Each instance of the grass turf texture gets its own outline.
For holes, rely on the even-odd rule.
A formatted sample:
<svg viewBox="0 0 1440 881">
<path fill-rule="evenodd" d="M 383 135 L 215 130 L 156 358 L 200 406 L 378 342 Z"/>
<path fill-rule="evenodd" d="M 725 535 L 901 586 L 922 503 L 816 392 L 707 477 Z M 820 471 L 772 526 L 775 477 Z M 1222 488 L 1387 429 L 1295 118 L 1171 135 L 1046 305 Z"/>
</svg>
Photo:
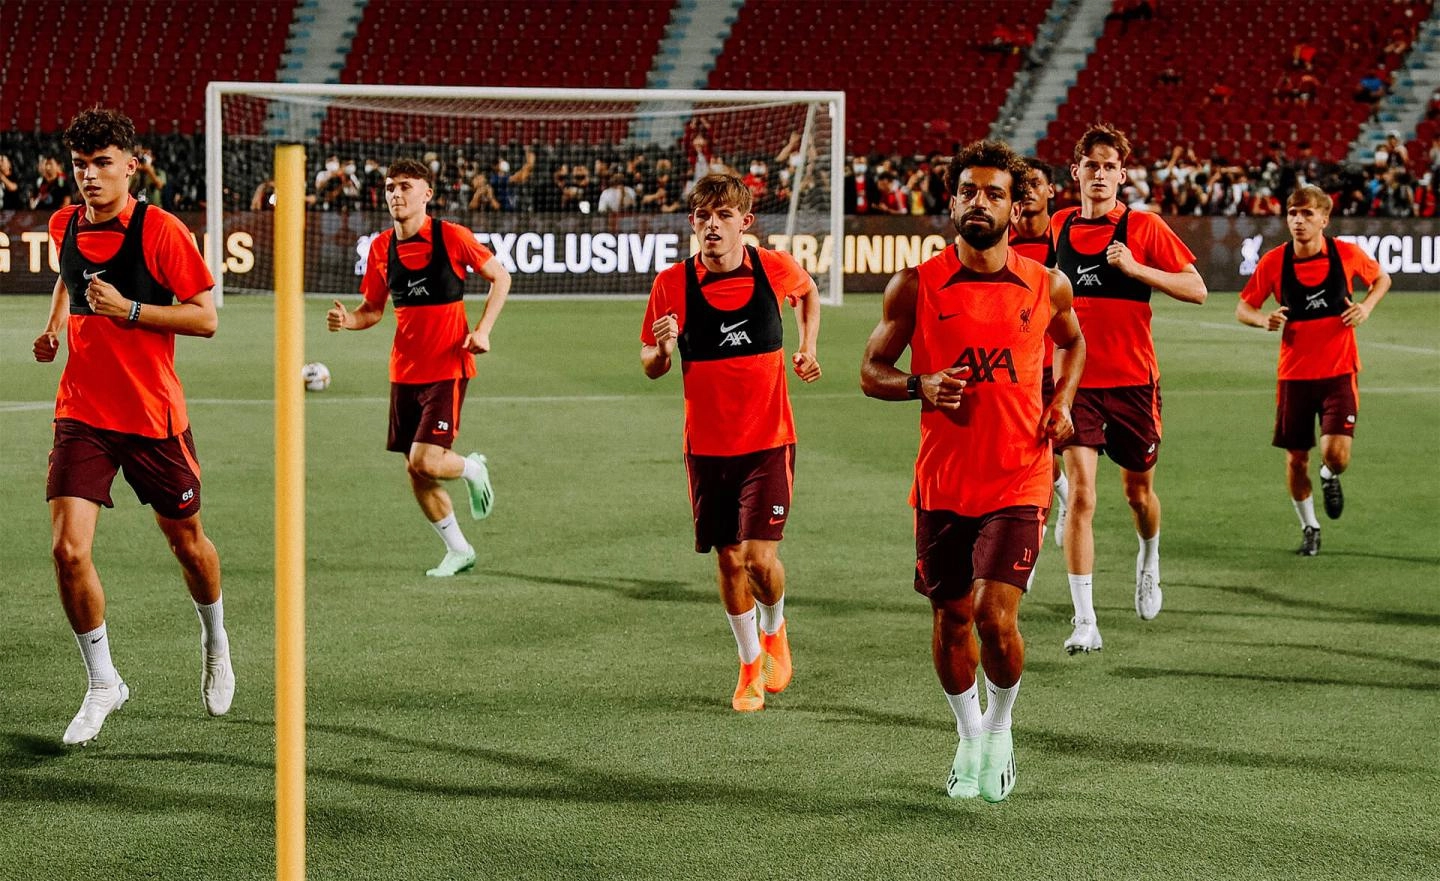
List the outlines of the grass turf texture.
<svg viewBox="0 0 1440 881">
<path fill-rule="evenodd" d="M 1019 786 L 1004 805 L 948 801 L 942 790 L 954 746 L 953 722 L 930 665 L 928 607 L 911 589 L 913 550 L 905 494 L 917 435 L 915 406 L 868 401 L 856 390 L 857 363 L 880 302 L 867 296 L 824 314 L 821 383 L 793 392 L 800 435 L 794 519 L 783 547 L 797 675 L 790 689 L 753 717 L 729 711 L 736 655 L 713 585 L 713 558 L 693 555 L 680 447 L 680 377 L 647 382 L 637 364 L 641 303 L 512 303 L 471 387 L 458 450 L 484 450 L 497 485 L 497 513 L 482 525 L 460 518 L 481 556 L 476 571 L 443 581 L 424 577 L 443 549 L 412 502 L 400 457 L 384 452 L 390 319 L 368 333 L 325 334 L 322 299 L 307 302 L 307 358 L 330 365 L 335 385 L 307 399 L 310 878 L 927 878 L 972 876 L 1065 879 L 1421 878 L 1436 871 L 1434 720 L 1439 717 L 1440 495 L 1433 445 L 1440 432 L 1440 298 L 1394 293 L 1362 330 L 1362 411 L 1343 520 L 1325 522 L 1321 557 L 1296 559 L 1299 529 L 1284 487 L 1283 454 L 1270 447 L 1276 336 L 1233 326 L 1229 294 L 1198 310 L 1158 298 L 1155 328 L 1165 374 L 1166 436 L 1157 483 L 1163 502 L 1163 614 L 1148 624 L 1133 615 L 1134 537 L 1113 464 L 1101 461 L 1095 592 L 1106 651 L 1069 659 L 1061 650 L 1071 612 L 1061 556 L 1048 540 L 1021 620 L 1029 658 L 1015 717 Z M 9 533 L 0 544 L 0 863 L 13 878 L 260 878 L 273 874 L 272 310 L 269 300 L 231 298 L 215 340 L 181 340 L 177 351 L 205 473 L 204 520 L 221 553 L 239 692 L 228 718 L 207 719 L 198 698 L 198 623 L 150 514 L 119 480 L 95 542 L 118 667 L 134 691 L 91 748 L 65 752 L 58 741 L 84 690 L 77 652 L 55 598 L 43 484 L 57 366 L 34 365 L 28 351 L 46 312 L 42 298 L 0 299 L 4 391 L 0 395 L 0 495 Z"/>
</svg>

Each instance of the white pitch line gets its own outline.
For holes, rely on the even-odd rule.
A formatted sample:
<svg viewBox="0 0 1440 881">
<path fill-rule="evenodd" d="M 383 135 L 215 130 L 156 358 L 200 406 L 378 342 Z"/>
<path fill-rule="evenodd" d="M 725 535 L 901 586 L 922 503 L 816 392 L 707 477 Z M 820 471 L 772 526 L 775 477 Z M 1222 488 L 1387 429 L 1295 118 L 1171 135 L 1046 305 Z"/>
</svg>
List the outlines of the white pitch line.
<svg viewBox="0 0 1440 881">
<path fill-rule="evenodd" d="M 1219 330 L 1251 333 L 1256 341 L 1263 341 L 1273 345 L 1276 336 L 1262 331 L 1258 328 L 1247 327 L 1236 322 L 1232 324 L 1206 321 L 1197 321 L 1161 316 L 1154 316 L 1152 322 Z M 1440 349 L 1429 348 L 1366 340 L 1363 334 L 1356 339 L 1362 354 L 1365 349 L 1372 348 L 1411 354 L 1440 356 Z"/>
<path fill-rule="evenodd" d="M 665 396 L 640 395 L 569 395 L 565 396 L 481 396 L 467 401 L 471 407 L 492 404 L 601 403 L 652 400 L 669 405 L 673 399 Z M 1274 386 L 1242 389 L 1187 389 L 1165 390 L 1164 397 L 1261 395 L 1273 398 Z M 387 397 L 316 396 L 307 397 L 307 404 L 385 406 L 390 401 Z M 1440 386 L 1420 387 L 1367 387 L 1361 384 L 1361 395 L 1440 395 Z M 273 406 L 273 399 L 191 398 L 187 403 L 192 406 Z M 39 401 L 0 401 L 0 413 L 42 411 L 53 410 L 54 400 Z M 798 393 L 791 400 L 798 403 L 816 399 L 859 399 L 863 397 L 858 390 L 854 392 Z"/>
</svg>

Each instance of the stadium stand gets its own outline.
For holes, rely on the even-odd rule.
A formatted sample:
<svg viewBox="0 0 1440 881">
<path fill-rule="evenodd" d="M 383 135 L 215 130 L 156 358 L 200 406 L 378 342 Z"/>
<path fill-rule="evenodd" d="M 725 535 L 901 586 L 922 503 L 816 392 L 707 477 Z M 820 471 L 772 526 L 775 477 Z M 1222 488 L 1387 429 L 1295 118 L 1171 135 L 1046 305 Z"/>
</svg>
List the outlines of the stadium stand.
<svg viewBox="0 0 1440 881">
<path fill-rule="evenodd" d="M 10 132 L 58 133 L 79 110 L 94 104 L 124 108 L 146 135 L 194 134 L 201 130 L 204 111 L 204 83 L 211 80 L 274 81 L 297 0 L 154 0 L 106 4 L 102 13 L 83 0 L 5 3 L 5 52 L 0 64 L 0 83 L 4 83 L 3 121 Z"/>
<path fill-rule="evenodd" d="M 1163 159 L 1172 144 L 1189 144 L 1202 159 L 1246 160 L 1264 155 L 1271 140 L 1292 146 L 1308 141 L 1319 160 L 1341 162 L 1373 106 L 1354 97 L 1362 77 L 1375 70 L 1388 79 L 1403 58 L 1384 49 L 1397 34 L 1409 44 L 1432 9 L 1429 0 L 1375 0 L 1332 7 L 1336 14 L 1324 14 L 1325 5 L 1306 7 L 1288 0 L 1246 0 L 1243 16 L 1220 0 L 1162 0 L 1147 18 L 1113 16 L 1037 151 L 1051 161 L 1067 161 L 1074 142 L 1087 125 L 1101 117 L 1128 130 L 1139 156 L 1151 162 Z M 1297 99 L 1293 91 L 1313 88 L 1313 96 Z M 1308 73 L 1315 82 L 1299 82 Z"/>
<path fill-rule="evenodd" d="M 998 30 L 995 15 L 981 14 L 991 6 L 972 2 L 901 4 L 878 0 L 836 3 L 831 0 L 749 0 L 743 6 L 708 82 L 715 89 L 841 89 L 847 93 L 847 147 L 852 154 L 911 154 L 950 150 L 955 142 L 985 137 L 1024 59 L 1024 48 L 1046 15 L 1049 0 L 1014 0 L 1005 5 L 1007 30 Z"/>
</svg>

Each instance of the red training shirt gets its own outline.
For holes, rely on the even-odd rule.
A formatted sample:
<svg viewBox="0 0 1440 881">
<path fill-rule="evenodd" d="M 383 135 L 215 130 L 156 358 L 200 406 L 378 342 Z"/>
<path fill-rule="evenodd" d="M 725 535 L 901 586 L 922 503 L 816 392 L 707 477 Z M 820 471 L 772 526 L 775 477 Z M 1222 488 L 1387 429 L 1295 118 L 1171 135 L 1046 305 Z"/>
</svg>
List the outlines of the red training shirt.
<svg viewBox="0 0 1440 881">
<path fill-rule="evenodd" d="M 685 407 L 684 448 L 694 455 L 735 456 L 795 443 L 796 437 L 786 378 L 787 359 L 783 347 L 775 352 L 713 361 L 682 362 Z M 674 312 L 680 330 L 684 331 L 686 316 L 686 275 L 684 262 L 672 265 L 660 273 L 653 284 L 641 334 L 642 344 L 656 345 L 652 326 L 659 317 Z M 797 303 L 808 291 L 812 279 L 787 252 L 757 249 L 762 267 L 778 299 Z M 706 300 L 718 310 L 741 309 L 753 295 L 753 267 L 747 254 L 741 267 L 751 269 L 706 285 L 707 271 L 702 260 L 696 260 L 696 271 Z"/>
<path fill-rule="evenodd" d="M 1051 495 L 1051 443 L 1040 432 L 1042 376 L 1045 332 L 1052 315 L 1049 272 L 1044 266 L 1011 250 L 1004 269 L 986 276 L 964 267 L 953 245 L 916 267 L 919 275 L 910 371 L 924 375 L 954 366 L 971 366 L 971 372 L 959 411 L 940 410 L 922 402 L 919 449 L 910 499 L 912 506 L 926 510 L 946 510 L 975 518 L 1017 504 L 1048 508 Z"/>
<path fill-rule="evenodd" d="M 463 301 L 438 305 L 417 305 L 396 309 L 396 328 L 389 366 L 389 378 L 392 383 L 421 384 L 474 376 L 476 372 L 473 354 L 464 348 L 464 341 L 470 331 Z M 379 234 L 371 243 L 360 291 L 367 303 L 382 310 L 390 295 L 388 277 L 389 248 L 396 234 L 393 228 Z M 479 270 L 493 257 L 492 252 L 478 242 L 471 230 L 443 220 L 440 224 L 452 270 L 465 280 L 467 267 Z M 427 217 L 417 235 L 398 244 L 397 251 L 402 265 L 411 270 L 423 269 L 431 259 L 431 221 Z"/>
<path fill-rule="evenodd" d="M 1277 377 L 1282 380 L 1320 379 L 1360 372 L 1360 363 L 1354 329 L 1345 325 L 1342 316 L 1332 316 L 1306 321 L 1287 322 L 1282 328 Z M 1271 295 L 1280 302 L 1284 244 L 1266 253 L 1257 264 L 1256 269 L 1240 296 L 1247 303 L 1258 309 Z M 1359 276 L 1368 286 L 1373 283 L 1381 272 L 1379 264 L 1357 245 L 1337 240 L 1336 245 L 1349 290 L 1353 291 L 1353 278 Z M 1312 287 L 1325 281 L 1329 268 L 1329 252 L 1327 244 L 1317 256 L 1295 259 L 1293 264 L 1296 278 L 1303 286 Z"/>
<path fill-rule="evenodd" d="M 127 319 L 95 315 L 67 315 L 68 357 L 61 377 L 56 402 L 56 418 L 75 419 L 92 427 L 155 438 L 176 436 L 190 427 L 182 387 L 174 369 L 174 332 L 131 325 Z M 147 210 L 141 239 L 146 267 L 153 278 L 183 302 L 214 287 L 214 282 L 189 230 L 177 217 L 151 204 Z M 51 215 L 48 231 L 58 250 L 61 246 L 71 217 L 80 210 L 75 242 L 83 257 L 96 263 L 111 260 L 120 249 L 137 203 L 131 196 L 117 217 L 95 226 L 86 222 L 83 204 L 67 206 Z"/>
<path fill-rule="evenodd" d="M 1080 388 L 1103 388 L 1144 385 L 1158 381 L 1160 374 L 1150 326 L 1152 311 L 1150 304 L 1128 300 L 1086 296 L 1077 288 L 1073 307 L 1085 335 L 1087 355 Z M 1194 263 L 1195 256 L 1158 214 L 1140 211 L 1130 211 L 1127 244 L 1138 263 L 1168 272 L 1177 272 Z M 1105 216 L 1106 224 L 1071 224 L 1069 232 L 1071 244 L 1077 251 L 1103 261 L 1114 232 L 1114 225 L 1126 210 L 1126 205 L 1118 204 Z M 1081 210 L 1074 206 L 1062 209 L 1052 216 L 1050 230 L 1057 243 L 1068 216 Z"/>
</svg>

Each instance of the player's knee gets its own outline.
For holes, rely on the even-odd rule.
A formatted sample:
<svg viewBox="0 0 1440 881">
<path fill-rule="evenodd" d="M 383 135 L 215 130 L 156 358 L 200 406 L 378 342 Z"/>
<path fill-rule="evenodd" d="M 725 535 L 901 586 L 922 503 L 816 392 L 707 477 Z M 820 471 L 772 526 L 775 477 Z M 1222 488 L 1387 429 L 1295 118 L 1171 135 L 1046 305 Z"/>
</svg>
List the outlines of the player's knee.
<svg viewBox="0 0 1440 881">
<path fill-rule="evenodd" d="M 717 561 L 720 572 L 727 578 L 738 578 L 746 572 L 747 568 L 745 555 L 739 546 L 734 545 L 717 548 Z"/>
<path fill-rule="evenodd" d="M 89 546 L 80 542 L 61 535 L 52 544 L 52 555 L 57 571 L 70 571 L 87 566 L 91 560 L 91 552 Z"/>
<path fill-rule="evenodd" d="M 1078 485 L 1072 481 L 1068 501 L 1069 517 L 1086 517 L 1094 513 L 1096 502 L 1096 495 L 1092 485 Z"/>
<path fill-rule="evenodd" d="M 975 626 L 982 642 L 987 645 L 996 646 L 1003 646 L 1018 637 L 1017 623 L 1014 615 L 995 608 L 985 607 L 976 611 Z"/>
<path fill-rule="evenodd" d="M 440 463 L 440 457 L 431 455 L 427 453 L 414 453 L 407 460 L 407 470 L 412 479 L 417 479 L 427 481 L 435 480 Z"/>
<path fill-rule="evenodd" d="M 754 580 L 761 581 L 768 579 L 773 570 L 778 564 L 778 556 L 773 546 L 758 546 L 752 543 L 747 543 L 743 553 L 743 565 L 745 570 Z"/>
</svg>

